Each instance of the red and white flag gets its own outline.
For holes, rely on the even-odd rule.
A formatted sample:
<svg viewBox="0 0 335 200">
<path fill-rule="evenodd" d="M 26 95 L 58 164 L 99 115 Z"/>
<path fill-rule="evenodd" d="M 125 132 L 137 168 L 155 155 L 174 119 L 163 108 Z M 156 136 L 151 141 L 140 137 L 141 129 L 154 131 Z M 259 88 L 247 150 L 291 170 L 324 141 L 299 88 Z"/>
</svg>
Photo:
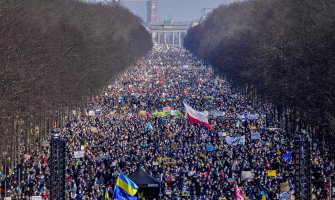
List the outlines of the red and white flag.
<svg viewBox="0 0 335 200">
<path fill-rule="evenodd" d="M 200 112 L 195 110 L 190 106 L 187 103 L 183 102 L 184 105 L 187 113 L 187 116 L 190 122 L 193 123 L 198 124 L 202 124 L 207 127 L 207 128 L 212 129 L 212 126 L 209 124 L 208 119 L 208 114 L 203 113 L 205 112 Z"/>
<path fill-rule="evenodd" d="M 242 193 L 239 188 L 236 182 L 235 183 L 235 189 L 234 187 L 235 191 L 235 200 L 244 200 L 243 195 L 242 197 Z"/>
</svg>

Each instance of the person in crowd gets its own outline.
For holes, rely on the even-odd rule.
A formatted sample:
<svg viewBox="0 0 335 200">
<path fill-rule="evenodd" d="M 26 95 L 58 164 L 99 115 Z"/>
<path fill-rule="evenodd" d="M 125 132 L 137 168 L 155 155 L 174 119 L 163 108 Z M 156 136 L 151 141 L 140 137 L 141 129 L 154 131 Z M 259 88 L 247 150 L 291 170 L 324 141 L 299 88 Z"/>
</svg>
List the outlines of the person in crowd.
<svg viewBox="0 0 335 200">
<path fill-rule="evenodd" d="M 82 200 L 87 199 L 100 200 L 105 199 L 106 190 L 112 196 L 115 182 L 120 172 L 130 175 L 140 165 L 148 173 L 161 181 L 162 199 L 234 199 L 234 186 L 236 182 L 246 199 L 260 199 L 264 196 L 268 199 L 274 200 L 279 199 L 281 183 L 289 183 L 288 193 L 294 194 L 296 186 L 294 177 L 296 160 L 292 156 L 294 146 L 292 135 L 279 128 L 269 129 L 266 125 L 266 113 L 274 112 L 271 104 L 260 104 L 253 105 L 249 99 L 232 89 L 231 85 L 223 77 L 216 75 L 211 67 L 198 60 L 183 48 L 172 47 L 168 49 L 163 47 L 157 47 L 146 57 L 120 75 L 102 95 L 93 98 L 61 131 L 67 143 L 66 152 L 66 199 Z M 31 157 L 22 160 L 23 168 L 20 185 L 17 181 L 17 170 L 7 178 L 7 192 L 20 199 L 27 199 L 31 196 L 41 196 L 44 200 L 50 197 L 50 166 L 49 162 L 50 148 L 41 146 Z M 334 159 L 329 156 L 329 152 L 324 152 L 314 149 L 312 157 L 312 190 L 314 199 L 326 199 L 332 189 L 329 184 L 329 179 L 334 173 Z M 196 110 L 207 113 L 212 130 L 203 125 L 190 123 L 185 112 L 184 101 Z M 229 142 L 226 137 L 236 138 L 244 136 L 245 141 Z M 84 150 L 84 158 L 74 158 L 74 152 Z M 1 195 L 4 195 L 4 178 L 1 177 Z M 268 170 L 275 170 L 275 175 L 269 175 Z"/>
</svg>

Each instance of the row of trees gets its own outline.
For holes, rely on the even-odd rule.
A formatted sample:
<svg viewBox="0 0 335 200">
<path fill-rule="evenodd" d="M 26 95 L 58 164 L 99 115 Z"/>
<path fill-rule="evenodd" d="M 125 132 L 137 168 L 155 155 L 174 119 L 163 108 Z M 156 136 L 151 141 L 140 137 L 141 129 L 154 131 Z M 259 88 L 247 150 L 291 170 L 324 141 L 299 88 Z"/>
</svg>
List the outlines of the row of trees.
<svg viewBox="0 0 335 200">
<path fill-rule="evenodd" d="M 7 150 L 12 158 L 15 158 L 19 151 L 19 146 L 14 144 L 23 143 L 29 151 L 30 145 L 38 145 L 40 140 L 44 138 L 49 126 L 60 126 L 64 117 L 70 116 L 71 110 L 83 103 L 87 97 L 96 94 L 120 72 L 132 64 L 150 50 L 152 46 L 151 37 L 142 24 L 142 21 L 127 10 L 117 5 L 104 6 L 84 3 L 68 0 L 0 0 L 0 114 L 0 152 Z"/>
<path fill-rule="evenodd" d="M 334 128 L 335 107 L 335 0 L 302 0 L 298 1 L 286 0 L 259 0 L 255 1 L 248 1 L 222 6 L 215 10 L 204 22 L 190 30 L 185 39 L 184 46 L 199 57 L 212 64 L 218 72 L 222 72 L 230 77 L 233 83 L 259 100 L 269 101 L 276 106 L 276 117 L 286 119 L 287 125 L 292 133 L 301 128 L 320 133 L 323 129 L 330 136 L 332 124 Z"/>
</svg>

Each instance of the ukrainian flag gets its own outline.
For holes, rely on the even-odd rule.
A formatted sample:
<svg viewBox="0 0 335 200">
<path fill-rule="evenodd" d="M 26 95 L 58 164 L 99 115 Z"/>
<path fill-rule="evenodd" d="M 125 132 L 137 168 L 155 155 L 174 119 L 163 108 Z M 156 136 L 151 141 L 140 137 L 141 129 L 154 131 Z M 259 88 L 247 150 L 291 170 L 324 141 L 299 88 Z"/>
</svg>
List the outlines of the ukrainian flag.
<svg viewBox="0 0 335 200">
<path fill-rule="evenodd" d="M 105 194 L 105 199 L 103 200 L 111 200 L 109 196 L 108 189 L 106 187 Z"/>
<path fill-rule="evenodd" d="M 138 186 L 122 173 L 120 173 L 118 179 L 117 179 L 114 191 L 113 198 L 119 200 L 137 200 L 137 197 L 133 196 L 137 193 L 138 189 Z"/>
</svg>

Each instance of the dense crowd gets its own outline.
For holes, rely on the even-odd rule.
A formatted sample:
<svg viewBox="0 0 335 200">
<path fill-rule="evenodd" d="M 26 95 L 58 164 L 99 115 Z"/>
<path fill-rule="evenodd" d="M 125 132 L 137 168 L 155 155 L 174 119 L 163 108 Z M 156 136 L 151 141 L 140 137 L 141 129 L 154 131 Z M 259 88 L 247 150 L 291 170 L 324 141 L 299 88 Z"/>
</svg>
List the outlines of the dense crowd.
<svg viewBox="0 0 335 200">
<path fill-rule="evenodd" d="M 82 110 L 73 113 L 76 117 L 61 130 L 67 141 L 66 165 L 66 191 L 67 199 L 105 199 L 106 190 L 112 196 L 115 181 L 120 172 L 130 175 L 140 166 L 150 175 L 162 181 L 161 188 L 162 199 L 234 199 L 234 185 L 236 182 L 246 199 L 279 199 L 281 184 L 288 183 L 287 192 L 293 195 L 296 187 L 294 177 L 293 139 L 291 135 L 279 128 L 269 128 L 265 126 L 265 113 L 273 112 L 270 104 L 259 104 L 255 106 L 242 95 L 234 91 L 226 80 L 214 74 L 212 68 L 199 61 L 182 48 L 168 48 L 156 47 L 151 53 L 121 75 L 102 95 L 92 98 L 90 103 Z M 30 157 L 24 160 L 22 182 L 18 188 L 16 173 L 8 177 L 7 194 L 14 197 L 20 194 L 20 199 L 27 199 L 31 196 L 41 196 L 46 200 L 49 195 L 49 182 L 50 172 L 48 160 L 50 152 L 49 147 L 41 147 Z M 331 190 L 328 178 L 333 175 L 334 161 L 326 152 L 320 152 L 316 146 L 312 154 L 313 186 L 313 196 L 319 200 L 326 199 Z M 212 129 L 199 124 L 193 124 L 188 121 L 183 103 L 186 102 L 196 110 L 207 112 Z M 74 158 L 74 152 L 84 150 L 84 158 Z M 227 142 L 227 137 L 241 139 Z M 269 174 L 269 170 L 275 170 L 274 174 Z M 2 177 L 2 197 L 4 182 Z"/>
</svg>

